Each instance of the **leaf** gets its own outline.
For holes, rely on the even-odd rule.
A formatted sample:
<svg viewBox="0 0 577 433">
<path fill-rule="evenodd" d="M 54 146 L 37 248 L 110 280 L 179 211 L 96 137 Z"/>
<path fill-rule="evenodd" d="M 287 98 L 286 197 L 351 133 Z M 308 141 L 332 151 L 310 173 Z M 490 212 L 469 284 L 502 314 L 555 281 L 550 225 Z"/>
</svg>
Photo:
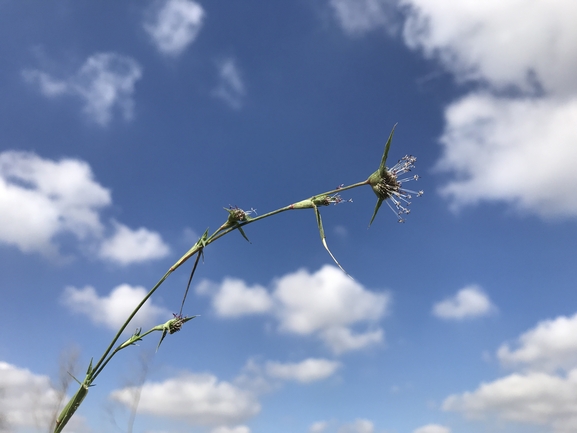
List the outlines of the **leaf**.
<svg viewBox="0 0 577 433">
<path fill-rule="evenodd" d="M 320 236 L 324 247 L 327 251 L 333 260 L 336 264 L 341 270 L 343 272 L 352 279 L 353 279 L 344 269 L 337 260 L 332 253 L 328 247 L 326 240 L 322 223 L 322 219 L 320 213 L 320 212 L 316 206 L 314 207 L 315 215 L 317 220 L 317 224 L 319 229 Z"/>
<path fill-rule="evenodd" d="M 370 221 L 369 226 L 370 227 L 378 211 L 384 200 L 380 198 L 377 201 L 372 217 Z"/>
<path fill-rule="evenodd" d="M 395 129 L 397 125 L 398 124 L 395 124 L 392 130 L 386 143 L 385 148 L 381 162 L 381 163 L 378 170 L 381 177 L 385 175 L 386 169 L 386 160 L 387 160 L 390 147 Z"/>
</svg>

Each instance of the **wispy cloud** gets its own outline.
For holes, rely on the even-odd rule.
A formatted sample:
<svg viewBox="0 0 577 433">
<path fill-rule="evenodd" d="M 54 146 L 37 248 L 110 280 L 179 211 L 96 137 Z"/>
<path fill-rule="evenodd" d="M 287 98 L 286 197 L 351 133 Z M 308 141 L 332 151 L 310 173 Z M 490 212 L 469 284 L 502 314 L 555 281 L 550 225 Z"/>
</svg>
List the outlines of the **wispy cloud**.
<svg viewBox="0 0 577 433">
<path fill-rule="evenodd" d="M 325 432 L 328 426 L 328 422 L 326 421 L 317 421 L 312 424 L 309 428 L 309 433 L 320 433 Z"/>
<path fill-rule="evenodd" d="M 112 118 L 113 110 L 118 109 L 126 120 L 130 120 L 133 115 L 133 109 L 134 103 L 132 98 L 136 81 L 142 77 L 142 68 L 134 59 L 114 53 L 97 53 L 88 58 L 76 74 L 64 79 L 57 79 L 42 71 L 33 69 L 27 69 L 22 72 L 23 78 L 31 84 L 37 85 L 44 96 L 51 98 L 66 95 L 80 98 L 84 105 L 82 110 L 90 120 L 102 126 L 108 125 Z"/>
<path fill-rule="evenodd" d="M 205 14 L 204 10 L 199 3 L 188 0 L 166 0 L 168 1 L 157 2 L 149 12 L 149 18 L 145 21 L 144 26 L 146 31 L 159 51 L 163 54 L 171 56 L 178 56 L 195 40 L 202 26 Z"/>
<path fill-rule="evenodd" d="M 399 29 L 399 24 L 397 18 L 398 13 L 396 10 L 397 2 L 392 0 L 329 0 L 330 7 L 332 7 L 338 22 L 346 33 L 353 36 L 358 36 L 373 30 L 381 28 L 392 34 Z"/>
<path fill-rule="evenodd" d="M 367 419 L 356 419 L 353 423 L 347 424 L 339 428 L 338 433 L 374 433 L 375 429 L 373 422 Z"/>
<path fill-rule="evenodd" d="M 226 59 L 218 64 L 219 83 L 213 92 L 214 95 L 222 100 L 233 109 L 240 109 L 242 106 L 243 99 L 246 93 L 245 86 L 242 80 L 241 75 L 236 63 L 233 59 Z"/>
<path fill-rule="evenodd" d="M 250 287 L 240 280 L 225 279 L 221 285 L 203 280 L 196 289 L 198 293 L 212 296 L 213 309 L 220 317 L 237 317 L 248 314 L 268 313 L 277 319 L 279 331 L 300 335 L 313 335 L 320 339 L 335 353 L 357 350 L 382 341 L 384 331 L 375 325 L 386 313 L 390 302 L 390 296 L 385 293 L 377 293 L 367 290 L 358 283 L 350 279 L 335 267 L 327 265 L 312 274 L 304 270 L 285 275 L 274 282 L 274 287 L 271 294 L 261 286 Z M 362 323 L 368 325 L 366 332 L 357 332 L 352 329 Z"/>
<path fill-rule="evenodd" d="M 142 228 L 134 230 L 114 221 L 109 225 L 102 222 L 101 212 L 112 204 L 111 192 L 97 182 L 89 165 L 82 160 L 66 158 L 56 161 L 42 158 L 32 152 L 5 151 L 0 154 L 0 243 L 14 246 L 24 253 L 38 253 L 54 259 L 61 259 L 58 237 L 64 234 L 72 234 L 77 240 L 81 250 L 98 250 L 100 258 L 123 265 L 161 258 L 168 254 L 169 249 L 158 233 Z M 110 225 L 114 231 L 113 237 L 105 238 Z"/>
<path fill-rule="evenodd" d="M 216 428 L 211 430 L 211 433 L 250 433 L 250 428 L 246 426 L 242 425 L 233 427 L 224 426 L 220 426 Z"/>
<path fill-rule="evenodd" d="M 148 291 L 143 287 L 123 284 L 114 288 L 108 296 L 100 296 L 93 287 L 89 286 L 82 288 L 66 287 L 61 297 L 61 303 L 75 313 L 87 316 L 94 324 L 101 325 L 116 331 L 124 322 L 138 304 L 144 298 Z M 138 327 L 150 327 L 170 319 L 171 315 L 169 311 L 148 301 L 139 311 L 131 323 Z"/>
<path fill-rule="evenodd" d="M 495 308 L 488 297 L 479 286 L 471 285 L 460 290 L 453 296 L 435 304 L 432 311 L 434 316 L 444 319 L 452 319 L 459 320 L 484 316 L 491 313 Z"/>
</svg>

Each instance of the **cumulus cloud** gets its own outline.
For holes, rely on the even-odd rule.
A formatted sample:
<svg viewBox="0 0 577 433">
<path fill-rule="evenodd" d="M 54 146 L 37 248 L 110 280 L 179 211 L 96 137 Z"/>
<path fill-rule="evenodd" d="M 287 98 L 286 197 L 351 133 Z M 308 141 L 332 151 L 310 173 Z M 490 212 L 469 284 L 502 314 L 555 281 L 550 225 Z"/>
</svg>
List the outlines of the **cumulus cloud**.
<svg viewBox="0 0 577 433">
<path fill-rule="evenodd" d="M 450 429 L 444 426 L 436 424 L 430 424 L 423 426 L 414 430 L 413 433 L 451 433 Z"/>
<path fill-rule="evenodd" d="M 244 433 L 248 429 L 240 424 L 260 413 L 261 407 L 253 394 L 224 381 L 220 381 L 212 374 L 194 374 L 188 373 L 160 382 L 148 382 L 143 385 L 139 405 L 139 412 L 150 415 L 180 419 L 192 425 L 200 425 L 218 428 L 228 427 L 227 432 Z M 132 396 L 134 391 L 130 387 L 112 392 L 111 398 L 128 406 L 132 404 Z"/>
<path fill-rule="evenodd" d="M 229 58 L 219 63 L 218 68 L 219 82 L 213 93 L 213 95 L 221 99 L 233 109 L 240 109 L 242 106 L 242 100 L 246 93 L 245 87 L 239 70 L 234 59 Z"/>
<path fill-rule="evenodd" d="M 213 296 L 212 303 L 216 313 L 221 317 L 239 317 L 243 315 L 269 312 L 273 308 L 273 303 L 272 299 L 264 287 L 258 285 L 251 287 L 248 286 L 241 280 L 229 278 L 225 278 L 220 285 L 205 280 L 199 284 L 196 290 L 200 294 L 210 294 Z"/>
<path fill-rule="evenodd" d="M 500 89 L 517 87 L 524 91 L 533 92 L 536 86 L 542 86 L 544 90 L 553 94 L 577 93 L 577 84 L 574 79 L 577 68 L 577 59 L 572 55 L 577 49 L 577 30 L 574 25 L 577 14 L 577 6 L 570 0 L 561 0 L 546 4 L 529 0 L 520 0 L 512 2 L 489 1 L 480 3 L 473 0 L 454 2 L 450 0 L 401 0 L 408 13 L 403 32 L 405 41 L 409 47 L 421 50 L 426 57 L 440 60 L 446 69 L 462 81 L 468 80 L 481 81 Z"/>
<path fill-rule="evenodd" d="M 573 217 L 577 215 L 577 201 L 568 191 L 577 181 L 577 175 L 569 165 L 577 156 L 574 144 L 577 137 L 574 126 L 577 120 L 577 60 L 573 54 L 577 49 L 577 29 L 573 24 L 577 18 L 577 6 L 570 0 L 561 0 L 548 4 L 526 0 L 507 2 L 489 2 L 438 0 L 402 0 L 407 16 L 403 32 L 406 45 L 423 53 L 425 57 L 437 59 L 460 82 L 479 83 L 486 90 L 476 91 L 449 105 L 445 114 L 445 130 L 441 138 L 443 153 L 437 167 L 454 177 L 440 190 L 451 202 L 454 209 L 484 201 L 497 201 L 512 204 L 522 210 L 546 217 Z"/>
<path fill-rule="evenodd" d="M 89 57 L 81 67 L 77 73 L 65 79 L 55 79 L 45 72 L 39 70 L 29 69 L 23 71 L 22 75 L 27 82 L 37 85 L 44 96 L 51 98 L 64 95 L 80 98 L 84 104 L 83 111 L 90 120 L 102 126 L 108 125 L 112 118 L 113 110 L 118 109 L 126 120 L 130 120 L 133 115 L 133 109 L 134 103 L 132 98 L 136 81 L 142 77 L 142 68 L 134 59 L 114 53 L 98 53 Z"/>
<path fill-rule="evenodd" d="M 519 337 L 515 349 L 511 348 L 509 344 L 503 344 L 497 351 L 498 358 L 506 366 L 525 366 L 531 369 L 550 371 L 558 369 L 568 369 L 577 366 L 577 314 L 570 317 L 560 316 L 555 319 L 541 322 L 534 328 L 526 332 Z"/>
<path fill-rule="evenodd" d="M 332 361 L 325 359 L 309 358 L 298 363 L 283 363 L 272 361 L 266 362 L 266 372 L 268 376 L 284 380 L 292 380 L 304 383 L 309 383 L 315 381 L 322 380 L 334 374 L 340 366 L 340 362 Z"/>
<path fill-rule="evenodd" d="M 489 383 L 482 383 L 476 391 L 453 395 L 446 398 L 443 404 L 444 410 L 461 412 L 471 418 L 484 418 L 488 416 L 495 416 L 501 419 L 514 422 L 549 426 L 554 432 L 567 433 L 573 432 L 577 423 L 577 368 L 568 373 L 566 377 L 539 372 L 533 372 L 525 374 L 513 374 Z"/>
<path fill-rule="evenodd" d="M 453 296 L 435 304 L 432 311 L 434 316 L 444 319 L 454 319 L 459 320 L 467 318 L 481 317 L 488 314 L 495 309 L 487 295 L 483 292 L 479 286 L 471 285 L 460 290 Z"/>
<path fill-rule="evenodd" d="M 188 0 L 166 0 L 168 1 L 157 2 L 153 10 L 149 11 L 149 17 L 144 24 L 144 28 L 151 38 L 157 49 L 163 54 L 171 56 L 178 56 L 195 40 L 202 26 L 205 13 L 201 5 L 196 2 Z"/>
<path fill-rule="evenodd" d="M 470 418 L 484 419 L 488 417 L 519 423 L 541 425 L 557 433 L 568 433 L 573 432 L 577 423 L 577 341 L 574 336 L 577 320 L 577 314 L 571 317 L 561 316 L 555 319 L 541 322 L 535 327 L 521 335 L 518 340 L 516 349 L 511 349 L 508 343 L 501 345 L 496 354 L 503 365 L 509 367 L 522 367 L 524 371 L 516 372 L 491 382 L 481 384 L 475 391 L 452 395 L 446 398 L 443 404 L 443 410 L 459 412 Z"/>
<path fill-rule="evenodd" d="M 123 265 L 161 258 L 167 255 L 169 251 L 159 234 L 143 228 L 133 230 L 119 223 L 112 223 L 116 233 L 109 239 L 104 238 L 108 226 L 101 221 L 100 213 L 112 203 L 111 192 L 96 181 L 89 165 L 85 162 L 77 159 L 65 158 L 58 160 L 43 159 L 32 152 L 4 151 L 0 155 L 0 243 L 14 246 L 24 253 L 39 253 L 47 257 L 60 258 L 59 236 L 71 234 L 85 250 L 93 249 L 96 244 L 102 258 Z"/>
<path fill-rule="evenodd" d="M 4 419 L 6 431 L 12 431 L 18 429 L 45 429 L 53 420 L 62 399 L 62 394 L 52 386 L 47 376 L 35 374 L 28 370 L 0 361 L 0 399 L 2 411 L 1 415 Z M 71 421 L 71 427 L 79 431 L 83 425 L 83 418 L 75 416 Z"/>
<path fill-rule="evenodd" d="M 113 330 L 117 330 L 149 291 L 143 287 L 123 284 L 114 288 L 108 296 L 99 296 L 95 289 L 89 285 L 82 288 L 66 287 L 61 297 L 61 303 L 70 309 L 74 313 L 86 315 L 94 324 L 101 325 Z M 156 305 L 150 299 L 139 311 L 131 323 L 139 327 L 153 326 L 172 317 L 169 311 Z"/>
<path fill-rule="evenodd" d="M 102 234 L 104 227 L 99 218 L 100 209 L 111 204 L 111 192 L 96 182 L 88 163 L 74 159 L 63 159 L 56 161 L 41 158 L 33 153 L 12 151 L 0 152 L 0 236 L 0 242 L 15 246 L 23 252 L 39 252 L 46 255 L 56 254 L 57 249 L 56 236 L 69 232 L 81 240 L 91 235 L 97 237 Z"/>
<path fill-rule="evenodd" d="M 231 317 L 243 314 L 266 312 L 277 319 L 279 331 L 301 335 L 313 335 L 318 337 L 336 354 L 358 349 L 383 341 L 383 330 L 375 325 L 386 313 L 390 302 L 390 296 L 385 293 L 377 293 L 367 290 L 357 282 L 350 279 L 335 267 L 327 265 L 312 274 L 305 270 L 300 270 L 277 279 L 273 284 L 272 294 L 259 286 L 249 287 L 239 280 L 226 280 L 220 285 L 203 281 L 197 288 L 198 293 L 211 295 L 216 312 L 222 317 Z M 364 323 L 370 327 L 363 332 L 357 332 L 353 328 Z"/>
<path fill-rule="evenodd" d="M 378 28 L 384 28 L 391 34 L 397 30 L 398 26 L 396 19 L 396 2 L 391 0 L 330 0 L 329 3 L 333 10 L 339 24 L 346 33 L 353 36 L 358 36 Z"/>
<path fill-rule="evenodd" d="M 108 260 L 121 265 L 127 265 L 165 257 L 170 253 L 170 249 L 163 241 L 159 234 L 142 227 L 134 231 L 127 226 L 114 222 L 115 232 L 110 238 L 104 240 L 100 246 L 99 251 L 99 256 L 103 259 Z"/>
<path fill-rule="evenodd" d="M 577 122 L 577 98 L 561 101 L 550 98 L 506 98 L 493 96 L 484 92 L 469 95 L 451 105 L 445 113 L 447 126 L 441 138 L 445 153 L 437 165 L 440 170 L 454 172 L 457 176 L 441 189 L 441 193 L 451 200 L 455 209 L 482 201 L 508 201 L 519 209 L 533 212 L 545 217 L 577 215 L 577 198 L 572 193 L 573 185 L 577 184 L 577 174 L 571 163 L 577 159 L 577 132 L 574 126 Z"/>
</svg>

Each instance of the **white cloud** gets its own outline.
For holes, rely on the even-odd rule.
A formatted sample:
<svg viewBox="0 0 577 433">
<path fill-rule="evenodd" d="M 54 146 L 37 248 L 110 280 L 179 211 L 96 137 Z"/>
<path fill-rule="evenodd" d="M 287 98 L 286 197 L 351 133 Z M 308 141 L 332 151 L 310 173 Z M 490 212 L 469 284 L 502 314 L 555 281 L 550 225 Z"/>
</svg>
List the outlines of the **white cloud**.
<svg viewBox="0 0 577 433">
<path fill-rule="evenodd" d="M 170 249 L 163 241 L 159 234 L 142 227 L 136 230 L 133 230 L 119 223 L 115 222 L 115 234 L 111 237 L 103 241 L 99 249 L 99 256 L 103 259 L 109 260 L 122 265 L 127 265 L 165 257 L 170 253 Z"/>
<path fill-rule="evenodd" d="M 254 313 L 269 312 L 279 321 L 279 331 L 302 335 L 314 335 L 321 339 L 335 354 L 358 349 L 383 341 L 383 331 L 374 325 L 386 314 L 390 299 L 389 294 L 369 292 L 357 282 L 352 280 L 335 267 L 327 265 L 311 275 L 307 270 L 300 270 L 277 279 L 271 295 L 261 287 L 248 287 L 240 280 L 226 280 L 220 286 L 207 282 L 201 283 L 197 288 L 197 293 L 213 295 L 213 306 L 218 314 L 226 316 Z M 356 332 L 351 328 L 362 323 L 369 325 L 369 329 L 363 332 Z"/>
<path fill-rule="evenodd" d="M 435 304 L 432 311 L 435 316 L 444 319 L 454 319 L 459 320 L 467 318 L 481 317 L 490 313 L 495 308 L 486 294 L 477 285 L 471 285 L 459 290 L 454 296 Z"/>
<path fill-rule="evenodd" d="M 246 426 L 239 426 L 233 427 L 221 426 L 211 430 L 211 433 L 250 433 L 250 429 Z"/>
<path fill-rule="evenodd" d="M 509 344 L 504 344 L 497 350 L 497 356 L 502 363 L 509 366 L 524 365 L 532 369 L 551 371 L 561 368 L 568 369 L 577 366 L 577 314 L 570 317 L 560 316 L 553 320 L 548 320 L 541 322 L 534 328 L 526 332 L 519 337 L 516 349 L 511 349 Z"/>
<path fill-rule="evenodd" d="M 151 17 L 144 23 L 144 27 L 159 51 L 163 54 L 173 56 L 177 56 L 183 52 L 196 38 L 202 26 L 205 13 L 201 5 L 193 1 L 185 0 L 169 0 L 157 3 L 156 7 L 150 13 Z"/>
<path fill-rule="evenodd" d="M 330 0 L 329 4 L 333 9 L 337 19 L 343 30 L 350 35 L 357 36 L 378 28 L 385 28 L 391 35 L 399 27 L 395 20 L 395 14 L 396 2 L 391 0 Z"/>
<path fill-rule="evenodd" d="M 60 301 L 73 312 L 85 315 L 94 323 L 98 325 L 103 325 L 113 330 L 117 330 L 148 292 L 144 287 L 123 284 L 114 288 L 108 296 L 99 296 L 95 289 L 89 285 L 83 288 L 66 287 Z M 133 319 L 129 328 L 154 326 L 169 319 L 171 316 L 169 311 L 156 305 L 149 299 Z"/>
<path fill-rule="evenodd" d="M 84 103 L 83 112 L 93 121 L 101 126 L 107 126 L 112 118 L 112 113 L 115 108 L 119 109 L 126 120 L 132 119 L 134 103 L 132 97 L 134 90 L 135 82 L 142 77 L 142 68 L 134 59 L 114 53 L 98 53 L 89 57 L 75 75 L 63 80 L 55 79 L 45 72 L 37 70 L 25 70 L 21 73 L 26 81 L 38 85 L 42 94 L 47 97 L 54 97 L 65 95 L 79 97 Z"/>
<path fill-rule="evenodd" d="M 452 395 L 446 398 L 443 404 L 443 410 L 459 412 L 470 418 L 481 419 L 493 417 L 499 420 L 526 424 L 541 425 L 555 433 L 572 433 L 577 425 L 577 342 L 575 335 L 577 328 L 577 314 L 571 317 L 561 316 L 555 319 L 541 322 L 535 327 L 524 333 L 518 339 L 517 349 L 511 349 L 508 344 L 501 345 L 497 352 L 497 356 L 503 365 L 527 367 L 525 372 L 517 372 L 491 382 L 481 384 L 475 391 Z"/>
<path fill-rule="evenodd" d="M 511 99 L 492 96 L 486 93 L 475 93 L 467 96 L 451 105 L 445 113 L 447 126 L 441 140 L 445 151 L 437 167 L 455 173 L 457 177 L 442 188 L 442 194 L 451 199 L 455 208 L 477 203 L 482 200 L 511 202 L 521 209 L 528 210 L 546 217 L 577 215 L 577 199 L 572 191 L 577 183 L 577 172 L 572 165 L 577 159 L 577 129 L 577 97 L 562 102 L 551 98 L 539 99 L 523 98 Z"/>
<path fill-rule="evenodd" d="M 132 230 L 120 223 L 113 223 L 116 233 L 109 239 L 103 239 L 107 226 L 101 222 L 100 212 L 112 203 L 110 191 L 96 181 L 89 165 L 85 162 L 77 159 L 65 158 L 56 161 L 42 158 L 32 152 L 4 151 L 0 156 L 0 243 L 14 246 L 24 253 L 39 253 L 51 258 L 60 258 L 59 236 L 72 234 L 83 250 L 93 250 L 95 243 L 100 251 L 100 257 L 123 265 L 161 258 L 167 255 L 169 250 L 158 234 L 143 228 Z"/>
<path fill-rule="evenodd" d="M 318 334 L 336 353 L 359 348 L 374 342 L 375 331 L 368 331 L 363 334 L 353 334 L 348 327 L 359 322 L 375 322 L 384 316 L 390 300 L 388 295 L 383 293 L 374 293 L 364 289 L 359 283 L 347 277 L 336 267 L 326 265 L 312 275 L 303 269 L 284 276 L 276 282 L 276 288 L 273 295 L 278 305 L 276 313 L 280 323 L 280 330 L 303 335 Z M 358 341 L 364 343 L 357 346 Z M 373 336 L 367 340 L 367 336 Z"/>
<path fill-rule="evenodd" d="M 103 228 L 98 211 L 111 203 L 110 191 L 95 181 L 89 165 L 82 161 L 74 159 L 62 159 L 58 161 L 43 159 L 32 153 L 11 151 L 0 153 L 0 233 L 0 242 L 16 246 L 23 252 L 39 252 L 46 255 L 54 255 L 58 249 L 54 238 L 60 234 L 71 233 L 78 239 L 83 239 L 90 235 L 95 236 L 101 235 Z"/>
<path fill-rule="evenodd" d="M 423 426 L 414 430 L 413 433 L 451 433 L 450 429 L 441 425 L 435 424 L 430 424 Z"/>
<path fill-rule="evenodd" d="M 568 373 L 566 377 L 557 376 L 539 372 L 534 372 L 526 374 L 513 374 L 489 383 L 483 383 L 473 392 L 452 395 L 445 399 L 443 406 L 444 410 L 460 412 L 471 418 L 481 419 L 490 416 L 495 416 L 501 419 L 514 422 L 549 426 L 553 431 L 561 433 L 573 433 L 577 424 L 577 368 Z"/>
<path fill-rule="evenodd" d="M 339 362 L 322 359 L 309 358 L 298 363 L 283 363 L 271 361 L 266 363 L 266 373 L 271 377 L 286 380 L 294 380 L 303 383 L 308 383 L 325 379 L 335 373 L 340 366 Z"/>
<path fill-rule="evenodd" d="M 364 419 L 357 419 L 354 423 L 348 424 L 338 429 L 338 433 L 374 433 L 374 424 L 370 420 Z"/>
<path fill-rule="evenodd" d="M 248 314 L 263 313 L 270 311 L 273 305 L 272 300 L 265 288 L 259 286 L 249 287 L 241 280 L 229 278 L 225 278 L 220 286 L 205 280 L 197 286 L 197 292 L 203 294 L 213 294 L 213 306 L 217 314 L 221 317 L 237 317 Z"/>
<path fill-rule="evenodd" d="M 444 66 L 460 80 L 480 80 L 498 88 L 516 86 L 526 91 L 534 91 L 535 80 L 548 92 L 558 95 L 577 92 L 577 84 L 574 79 L 577 68 L 577 59 L 573 54 L 577 49 L 577 29 L 574 25 L 577 15 L 577 5 L 571 0 L 558 0 L 551 2 L 535 2 L 531 0 L 497 1 L 493 0 L 479 2 L 475 0 L 464 0 L 457 2 L 450 0 L 401 0 L 402 4 L 408 8 L 408 15 L 404 29 L 404 38 L 409 47 L 422 50 L 426 57 L 440 59 Z"/>
<path fill-rule="evenodd" d="M 3 417 L 7 427 L 6 431 L 11 431 L 22 428 L 33 428 L 45 430 L 54 418 L 58 411 L 58 406 L 61 402 L 62 396 L 57 390 L 53 388 L 48 377 L 43 375 L 37 375 L 28 370 L 0 361 L 0 393 L 1 410 L 0 417 Z M 76 416 L 70 421 L 71 428 L 81 431 L 84 422 L 82 416 Z"/>
<path fill-rule="evenodd" d="M 337 354 L 353 350 L 358 350 L 373 344 L 376 344 L 384 340 L 384 331 L 380 328 L 359 333 L 355 333 L 348 327 L 335 325 L 337 326 L 331 326 L 321 332 L 320 335 L 327 345 Z"/>
<path fill-rule="evenodd" d="M 223 100 L 233 109 L 240 109 L 242 106 L 242 100 L 246 93 L 245 86 L 242 80 L 241 75 L 236 63 L 233 59 L 226 59 L 218 64 L 219 74 L 219 83 L 213 93 L 217 97 Z"/>
<path fill-rule="evenodd" d="M 320 421 L 313 423 L 309 428 L 309 433 L 321 433 L 325 431 L 328 426 L 328 422 L 326 421 Z"/>
<path fill-rule="evenodd" d="M 218 381 L 217 377 L 210 374 L 184 374 L 176 378 L 166 380 L 162 382 L 148 382 L 143 385 L 139 405 L 139 412 L 152 415 L 179 419 L 194 425 L 202 425 L 216 427 L 231 427 L 236 426 L 237 430 L 231 430 L 240 433 L 244 427 L 238 425 L 260 412 L 260 405 L 254 395 L 225 381 Z M 111 398 L 126 405 L 130 405 L 132 401 L 130 387 L 112 392 Z"/>
<path fill-rule="evenodd" d="M 577 181 L 575 170 L 569 164 L 577 158 L 575 125 L 577 120 L 577 58 L 572 53 L 577 52 L 577 4 L 570 0 L 560 0 L 545 3 L 528 0 L 502 1 L 401 0 L 408 13 L 404 28 L 404 38 L 409 47 L 420 50 L 427 57 L 436 59 L 461 82 L 472 81 L 484 87 L 484 92 L 474 92 L 451 104 L 445 114 L 446 126 L 441 141 L 445 149 L 437 167 L 454 175 L 454 179 L 442 188 L 441 193 L 450 199 L 455 209 L 485 200 L 512 203 L 520 209 L 546 217 L 577 217 L 577 200 L 571 192 Z"/>
</svg>

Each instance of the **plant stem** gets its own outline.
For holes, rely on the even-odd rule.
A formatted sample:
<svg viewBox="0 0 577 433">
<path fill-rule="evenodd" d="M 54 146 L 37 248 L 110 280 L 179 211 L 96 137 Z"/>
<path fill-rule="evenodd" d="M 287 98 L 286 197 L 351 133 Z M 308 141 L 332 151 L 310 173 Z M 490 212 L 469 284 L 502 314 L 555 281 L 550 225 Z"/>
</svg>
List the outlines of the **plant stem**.
<svg viewBox="0 0 577 433">
<path fill-rule="evenodd" d="M 193 247 L 171 266 L 161 279 L 153 286 L 147 294 L 135 308 L 118 331 L 94 368 L 90 367 L 85 379 L 76 393 L 62 411 L 55 426 L 54 432 L 58 433 L 62 430 L 84 399 L 92 383 L 103 370 L 116 353 L 129 345 L 121 345 L 112 350 L 119 338 L 136 314 L 168 277 L 172 273 L 190 258 L 196 254 L 200 254 L 205 247 L 229 233 L 244 226 L 286 211 L 309 208 L 314 208 L 317 213 L 317 205 L 314 200 L 334 195 L 347 190 L 368 184 L 368 180 L 338 188 L 313 196 L 308 199 L 272 211 L 228 226 L 224 225 L 207 238 L 207 231 L 203 236 Z M 142 338 L 156 329 L 152 329 L 139 337 Z"/>
</svg>

